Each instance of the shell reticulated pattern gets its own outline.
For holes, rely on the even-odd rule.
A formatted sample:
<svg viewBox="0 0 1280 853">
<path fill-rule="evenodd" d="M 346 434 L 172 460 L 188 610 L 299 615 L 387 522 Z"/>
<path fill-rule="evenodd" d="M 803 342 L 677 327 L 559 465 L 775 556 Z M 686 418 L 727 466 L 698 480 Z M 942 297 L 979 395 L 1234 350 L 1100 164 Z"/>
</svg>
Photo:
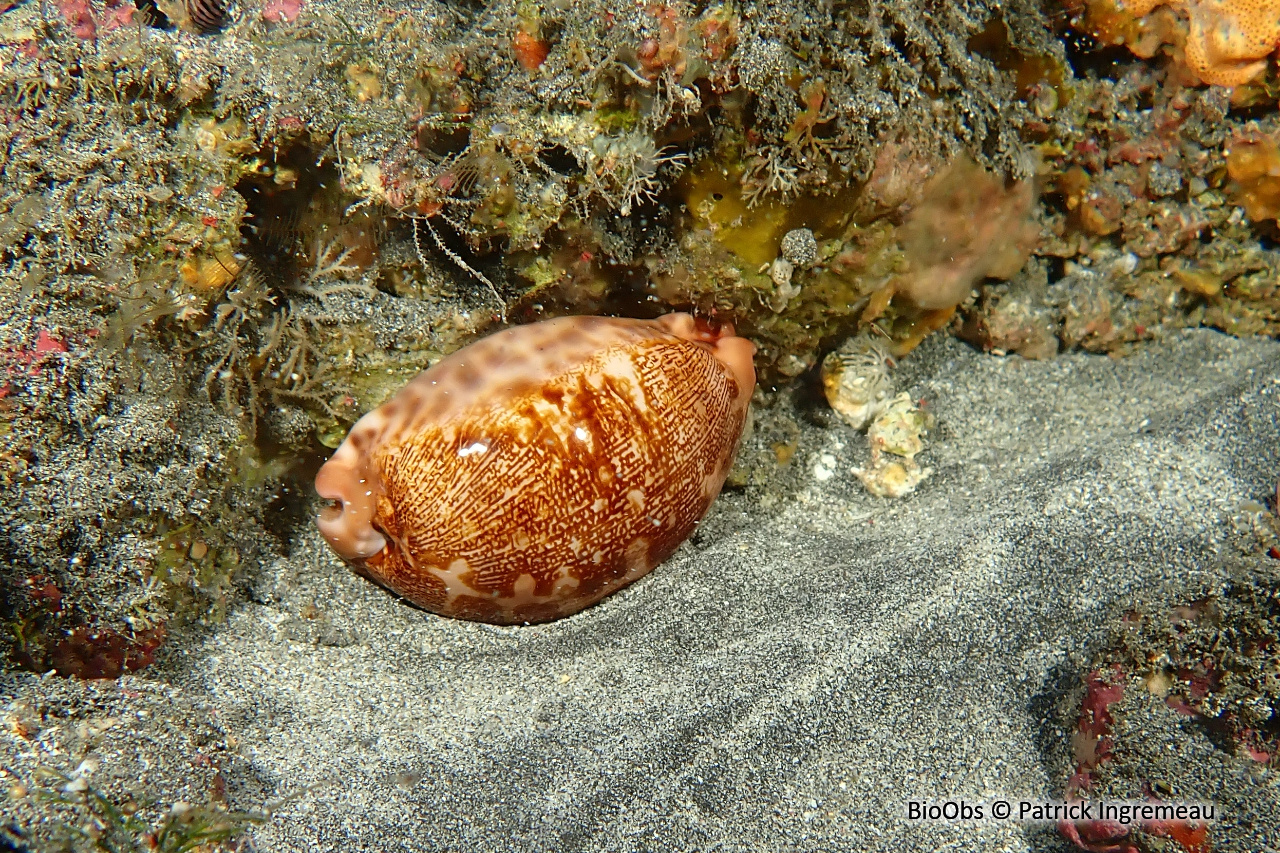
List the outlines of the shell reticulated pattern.
<svg viewBox="0 0 1280 853">
<path fill-rule="evenodd" d="M 741 434 L 751 390 L 717 352 L 720 339 L 692 340 L 669 331 L 677 322 L 565 318 L 505 331 L 470 346 L 420 375 L 395 397 L 356 425 L 347 440 L 356 455 L 339 450 L 330 464 L 356 475 L 372 504 L 346 503 L 347 512 L 371 514 L 363 545 L 345 553 L 321 519 L 321 530 L 358 571 L 421 607 L 448 616 L 505 624 L 548 621 L 577 611 L 642 576 L 671 555 L 694 530 L 724 484 Z M 321 473 L 316 487 L 326 495 Z"/>
</svg>

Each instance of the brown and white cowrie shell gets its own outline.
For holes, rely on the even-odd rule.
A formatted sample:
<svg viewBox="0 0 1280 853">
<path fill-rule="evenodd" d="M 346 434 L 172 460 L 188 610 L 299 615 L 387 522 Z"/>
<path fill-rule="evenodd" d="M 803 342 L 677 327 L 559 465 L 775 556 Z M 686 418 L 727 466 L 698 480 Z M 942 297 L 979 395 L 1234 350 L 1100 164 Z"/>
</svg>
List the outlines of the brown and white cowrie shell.
<svg viewBox="0 0 1280 853">
<path fill-rule="evenodd" d="M 654 569 L 690 535 L 719 492 L 731 467 L 754 387 L 753 346 L 726 324 L 714 329 L 684 313 L 651 320 L 567 317 L 504 330 L 462 349 L 420 374 L 386 403 L 363 417 L 315 478 L 318 494 L 334 502 L 316 519 L 321 532 L 336 552 L 364 575 L 423 608 L 447 616 L 504 624 L 547 621 L 579 611 Z"/>
</svg>

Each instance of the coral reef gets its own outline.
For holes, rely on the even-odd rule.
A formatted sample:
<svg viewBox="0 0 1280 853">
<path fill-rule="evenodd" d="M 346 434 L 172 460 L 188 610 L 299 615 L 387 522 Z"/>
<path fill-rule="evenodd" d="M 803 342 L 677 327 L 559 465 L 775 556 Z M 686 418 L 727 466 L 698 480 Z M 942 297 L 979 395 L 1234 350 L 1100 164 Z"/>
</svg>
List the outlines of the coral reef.
<svg viewBox="0 0 1280 853">
<path fill-rule="evenodd" d="M 13 666 L 139 687 L 131 675 L 227 617 L 309 519 L 310 477 L 361 414 L 379 406 L 413 376 L 495 326 L 573 313 L 656 317 L 675 308 L 730 322 L 758 345 L 759 403 L 818 379 L 849 424 L 871 430 L 876 465 L 865 472 L 882 494 L 905 494 L 929 473 L 913 460 L 928 414 L 895 396 L 886 369 L 934 333 L 951 330 L 990 352 L 1044 359 L 1074 348 L 1119 356 L 1184 326 L 1210 325 L 1236 335 L 1279 335 L 1280 114 L 1276 108 L 1274 3 L 1197 0 L 1071 0 L 1064 15 L 1031 0 L 928 0 L 918 3 L 497 1 L 487 4 L 318 0 L 66 0 L 0 5 L 0 437 L 0 481 L 18 497 L 0 508 L 0 637 Z M 1226 682 L 1183 700 L 1205 722 L 1254 749 L 1273 751 L 1274 737 Z M 730 486 L 797 474 L 795 424 L 761 415 L 762 432 Z M 51 783 L 76 801 L 56 804 L 89 824 L 130 800 L 117 778 L 68 792 L 78 767 L 58 763 Z M 1175 672 L 1207 641 L 1213 618 L 1196 613 L 1166 647 Z M 1219 612 L 1242 620 L 1248 584 L 1212 599 Z M 1134 657 L 1114 657 L 1126 679 L 1150 676 Z M 117 708 L 77 681 L 79 700 Z M 1165 631 L 1154 611 L 1141 630 Z M 198 814 L 220 821 L 221 803 Z"/>
<path fill-rule="evenodd" d="M 1 217 L 5 451 L 0 474 L 34 497 L 26 509 L 5 510 L 1 548 L 20 572 L 5 594 L 11 649 L 29 667 L 116 674 L 150 658 L 166 628 L 221 616 L 261 557 L 288 544 L 293 515 L 278 516 L 320 451 L 406 380 L 495 323 L 574 313 L 659 314 L 674 307 L 728 319 L 758 344 L 762 383 L 775 388 L 804 375 L 840 342 L 859 330 L 894 358 L 948 327 L 989 350 L 1043 358 L 1073 346 L 1116 354 L 1172 328 L 1205 323 L 1239 334 L 1277 332 L 1276 257 L 1256 236 L 1272 227 L 1270 174 L 1278 123 L 1267 113 L 1247 127 L 1231 105 L 1258 102 L 1267 75 L 1232 93 L 1200 88 L 1168 62 L 1118 64 L 1099 77 L 1080 31 L 1132 45 L 1159 26 L 1175 53 L 1185 47 L 1189 4 L 1128 7 L 1079 4 L 1060 22 L 1032 3 L 950 2 L 819 7 L 808 4 L 620 4 L 598 0 L 578 9 L 509 0 L 479 10 L 438 3 L 275 2 L 241 6 L 194 0 L 138 10 L 126 3 L 66 2 L 48 19 L 30 3 L 0 13 L 8 57 L 0 76 L 7 101 Z M 1251 63 L 1236 47 L 1257 38 L 1257 6 L 1204 4 L 1195 13 L 1226 15 L 1214 61 Z M 62 636 L 99 638 L 107 657 L 57 649 Z"/>
<path fill-rule="evenodd" d="M 848 310 L 814 328 L 801 281 L 779 263 L 779 240 L 788 231 L 824 232 L 832 256 L 861 243 L 844 236 L 839 207 L 861 207 L 860 228 L 900 211 L 905 198 L 876 210 L 874 192 L 859 203 L 859 188 L 878 162 L 884 172 L 898 167 L 877 152 L 910 127 L 919 144 L 904 159 L 938 165 L 966 151 L 988 166 L 1023 175 L 1029 161 L 1015 131 L 1025 116 L 1001 72 L 985 57 L 968 53 L 953 33 L 971 32 L 979 10 L 942 4 L 920 20 L 894 7 L 870 7 L 868 17 L 833 22 L 817 9 L 791 15 L 780 8 L 761 18 L 715 4 L 695 16 L 678 5 L 602 13 L 611 23 L 608 49 L 577 15 L 564 20 L 517 10 L 518 33 L 493 39 L 491 56 L 505 56 L 512 45 L 516 61 L 493 64 L 483 87 L 471 86 L 464 58 L 434 63 L 405 90 L 417 103 L 418 141 L 414 147 L 371 149 L 344 126 L 344 175 L 351 193 L 421 219 L 437 249 L 454 236 L 467 246 L 443 253 L 476 272 L 478 260 L 504 245 L 515 274 L 494 292 L 519 288 L 511 315 L 520 319 L 631 304 L 637 297 L 730 314 L 752 332 L 777 339 L 763 347 L 762 360 L 787 377 L 814 361 L 818 343 L 856 322 L 862 293 L 849 293 Z M 941 66 L 926 70 L 930 87 L 950 94 L 943 100 L 921 97 L 920 76 L 885 32 L 912 31 L 922 53 L 940 57 Z M 1055 48 L 1042 21 L 1025 9 L 1007 14 L 1018 44 L 1050 54 Z M 505 82 L 518 91 L 535 71 L 540 103 L 519 99 L 496 112 L 487 100 Z M 857 290 L 873 290 L 883 283 L 876 265 L 841 270 Z M 665 193 L 675 177 L 693 222 L 673 221 Z M 745 280 L 760 299 L 732 298 L 720 284 L 726 275 Z M 862 67 L 862 58 L 874 56 L 885 74 L 873 82 Z M 657 285 L 636 294 L 636 278 L 651 276 Z M 678 234 L 678 247 L 662 241 L 669 228 Z M 767 317 L 789 306 L 802 316 Z M 884 263 L 892 263 L 890 243 L 882 240 Z"/>
<path fill-rule="evenodd" d="M 963 156 L 944 166 L 922 160 L 906 145 L 886 148 L 865 184 L 848 188 L 829 198 L 806 196 L 789 203 L 771 200 L 750 204 L 737 172 L 716 165 L 716 159 L 685 177 L 685 206 L 693 213 L 680 238 L 679 255 L 649 263 L 653 294 L 669 304 L 689 300 L 701 310 L 739 317 L 742 329 L 760 345 L 762 366 L 769 381 L 799 375 L 817 363 L 819 352 L 853 329 L 874 323 L 888 350 L 899 356 L 914 348 L 926 335 L 946 325 L 977 283 L 989 277 L 1009 277 L 1018 271 L 1036 235 L 1030 219 L 1034 191 L 1030 181 L 1006 182 Z M 806 241 L 799 265 L 786 257 L 799 238 Z M 903 170 L 931 179 L 907 189 Z M 898 223 L 885 210 L 902 217 Z"/>
<path fill-rule="evenodd" d="M 257 463 L 243 453 L 235 422 L 179 390 L 177 372 L 160 350 L 135 340 L 133 353 L 152 362 L 145 371 L 133 362 L 114 363 L 83 327 L 93 316 L 78 315 L 69 308 L 32 321 L 58 327 L 67 338 L 66 351 L 48 355 L 10 378 L 4 420 L 8 443 L 6 478 L 23 492 L 24 500 L 6 511 L 3 521 L 5 557 L 12 569 L 4 584 L 6 638 L 16 659 L 35 670 L 107 678 L 146 663 L 164 636 L 169 619 L 190 620 L 215 615 L 210 608 L 225 600 L 241 560 L 256 561 L 272 539 L 253 519 L 280 488 L 279 480 L 256 469 Z M 184 525 L 201 527 L 204 553 L 165 554 L 169 528 Z M 209 563 L 199 570 L 187 566 L 208 558 Z M 13 289 L 6 289 L 4 302 L 12 306 Z"/>
<path fill-rule="evenodd" d="M 149 658 L 160 627 L 198 610 L 215 619 L 236 595 L 235 577 L 289 537 L 255 536 L 274 497 L 297 487 L 290 472 L 413 375 L 495 321 L 588 312 L 656 313 L 678 307 L 730 318 L 758 344 L 762 381 L 775 387 L 811 370 L 828 350 L 860 328 L 898 357 L 931 332 L 953 326 L 985 348 L 1043 358 L 1071 346 L 1113 352 L 1175 326 L 1208 322 L 1238 333 L 1273 333 L 1277 322 L 1270 253 L 1245 247 L 1250 221 L 1230 218 L 1233 198 L 1264 219 L 1267 185 L 1268 128 L 1228 134 L 1225 99 L 1134 73 L 1124 80 L 1073 79 L 1064 47 L 1034 3 L 944 2 L 920 9 L 871 3 L 856 13 L 795 5 L 592 4 L 571 14 L 547 4 L 500 2 L 480 13 L 425 1 L 400 9 L 319 1 L 240 8 L 202 0 L 133 14 L 127 4 L 69 3 L 48 21 L 27 3 L 0 17 L 13 53 L 0 78 L 11 103 L 0 219 L 8 373 L 6 477 L 37 496 L 42 522 L 14 512 L 3 547 L 32 585 L 12 584 L 8 596 L 16 654 L 34 668 L 64 657 L 39 643 L 61 629 L 91 633 L 116 650 L 84 671 L 118 672 Z M 59 473 L 72 453 L 105 467 L 120 485 L 105 491 Z M 172 469 L 162 488 L 120 473 Z M 69 533 L 99 516 L 116 519 L 110 530 Z M 1169 5 L 1126 15 L 1181 21 Z M 86 580 L 85 560 L 113 567 Z"/>
<path fill-rule="evenodd" d="M 598 0 L 576 10 L 511 0 L 480 10 L 437 3 L 217 2 L 122 3 L 74 0 L 46 18 L 42 4 L 19 4 L 1 12 L 4 168 L 0 205 L 5 450 L 0 472 L 29 499 L 0 513 L 0 548 L 17 571 L 5 588 L 5 631 L 14 661 L 38 670 L 109 677 L 145 664 L 182 625 L 221 618 L 263 557 L 288 544 L 303 468 L 402 383 L 497 320 L 600 311 L 654 314 L 669 306 L 730 315 L 758 339 L 772 382 L 798 375 L 817 361 L 823 347 L 873 319 L 904 349 L 946 319 L 904 297 L 867 307 L 911 261 L 913 185 L 965 156 L 996 184 L 1031 171 L 1020 129 L 1030 119 L 1008 57 L 1063 57 L 1036 3 L 939 2 L 922 9 L 872 4 L 855 14 L 798 4 L 625 5 Z M 998 29 L 1004 55 L 970 51 L 966 38 Z M 981 262 L 956 278 L 955 295 L 992 270 Z"/>
<path fill-rule="evenodd" d="M 1078 55 L 1088 74 L 1073 82 L 1070 99 L 1052 98 L 1036 111 L 1040 120 L 1028 126 L 1042 157 L 1043 202 L 1037 212 L 1041 232 L 1030 263 L 1007 284 L 987 285 L 973 309 L 965 312 L 960 334 L 986 349 L 1044 359 L 1071 347 L 1124 354 L 1138 343 L 1189 325 L 1211 325 L 1233 334 L 1276 334 L 1279 305 L 1272 287 L 1277 258 L 1259 238 L 1275 227 L 1268 215 L 1275 114 L 1248 121 L 1232 112 L 1237 97 L 1220 88 L 1189 88 L 1190 81 L 1168 66 L 1120 61 L 1116 53 L 1097 46 Z M 1105 75 L 1088 65 L 1106 56 Z M 1088 29 L 1088 19 L 1076 19 L 1075 27 Z"/>
</svg>

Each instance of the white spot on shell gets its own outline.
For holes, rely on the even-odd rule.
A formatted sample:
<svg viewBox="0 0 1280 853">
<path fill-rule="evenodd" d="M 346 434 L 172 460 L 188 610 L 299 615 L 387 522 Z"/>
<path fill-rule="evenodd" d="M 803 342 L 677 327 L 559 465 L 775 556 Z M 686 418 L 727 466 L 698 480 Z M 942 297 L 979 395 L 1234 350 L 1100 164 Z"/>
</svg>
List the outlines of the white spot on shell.
<svg viewBox="0 0 1280 853">
<path fill-rule="evenodd" d="M 451 604 L 459 595 L 475 595 L 476 591 L 460 579 L 461 575 L 470 569 L 469 564 L 465 559 L 459 558 L 452 561 L 446 569 L 442 570 L 435 566 L 424 566 L 425 570 L 436 576 L 444 583 L 448 600 Z"/>
</svg>

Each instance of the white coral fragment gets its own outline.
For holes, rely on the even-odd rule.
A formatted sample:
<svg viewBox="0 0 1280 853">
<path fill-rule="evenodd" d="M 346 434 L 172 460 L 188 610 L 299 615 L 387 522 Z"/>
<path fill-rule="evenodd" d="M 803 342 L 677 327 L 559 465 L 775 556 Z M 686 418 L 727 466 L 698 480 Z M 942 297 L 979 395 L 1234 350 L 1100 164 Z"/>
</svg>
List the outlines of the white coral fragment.
<svg viewBox="0 0 1280 853">
<path fill-rule="evenodd" d="M 933 417 L 913 404 L 909 395 L 904 392 L 896 396 L 870 426 L 868 436 L 873 452 L 885 452 L 912 460 L 924 447 L 923 437 L 932 425 Z"/>
<path fill-rule="evenodd" d="M 855 468 L 853 472 L 869 492 L 879 497 L 896 498 L 910 494 L 934 469 L 920 466 L 913 458 L 924 449 L 924 436 L 933 425 L 933 417 L 912 403 L 909 394 L 901 393 L 895 397 L 873 421 L 868 430 L 868 438 L 871 449 L 871 464 L 866 468 Z"/>
<path fill-rule="evenodd" d="M 923 468 L 911 459 L 895 459 L 888 462 L 885 457 L 879 457 L 867 468 L 856 468 L 852 470 L 869 493 L 879 497 L 892 498 L 902 497 L 914 491 L 917 486 L 933 472 L 932 468 Z"/>
</svg>

